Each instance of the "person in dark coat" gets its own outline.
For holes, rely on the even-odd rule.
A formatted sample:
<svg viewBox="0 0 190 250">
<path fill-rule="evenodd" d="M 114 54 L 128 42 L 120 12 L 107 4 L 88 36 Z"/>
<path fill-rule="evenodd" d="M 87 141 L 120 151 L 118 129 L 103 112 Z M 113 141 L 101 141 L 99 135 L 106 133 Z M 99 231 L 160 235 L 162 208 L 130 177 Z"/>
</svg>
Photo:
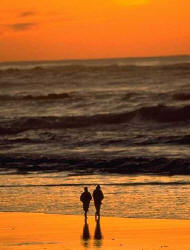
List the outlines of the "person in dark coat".
<svg viewBox="0 0 190 250">
<path fill-rule="evenodd" d="M 102 202 L 102 201 L 104 198 L 103 192 L 102 191 L 100 185 L 97 185 L 95 190 L 93 191 L 93 195 L 94 203 L 96 210 L 95 216 L 98 217 L 96 216 L 100 217 L 100 210 Z"/>
<path fill-rule="evenodd" d="M 85 219 L 87 218 L 87 213 L 89 208 L 90 202 L 92 198 L 91 194 L 89 193 L 91 192 L 89 192 L 87 187 L 84 187 L 84 192 L 82 193 L 80 197 L 80 201 L 83 203 L 83 207 Z"/>
</svg>

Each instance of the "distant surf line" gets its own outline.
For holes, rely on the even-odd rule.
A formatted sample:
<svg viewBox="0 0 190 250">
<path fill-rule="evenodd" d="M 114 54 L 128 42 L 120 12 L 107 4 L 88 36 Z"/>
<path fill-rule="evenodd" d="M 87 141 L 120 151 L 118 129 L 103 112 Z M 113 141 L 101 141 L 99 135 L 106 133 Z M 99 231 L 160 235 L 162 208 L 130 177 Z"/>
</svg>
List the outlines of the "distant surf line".
<svg viewBox="0 0 190 250">
<path fill-rule="evenodd" d="M 174 181 L 176 182 L 151 182 L 143 183 L 145 182 L 127 183 L 100 183 L 101 186 L 155 186 L 162 185 L 166 186 L 180 185 L 190 185 L 190 182 L 178 182 Z M 0 185 L 0 188 L 13 188 L 30 187 L 56 187 L 73 186 L 93 186 L 97 184 L 95 183 L 83 183 L 73 184 L 69 183 L 69 184 L 35 184 L 17 185 Z"/>
</svg>

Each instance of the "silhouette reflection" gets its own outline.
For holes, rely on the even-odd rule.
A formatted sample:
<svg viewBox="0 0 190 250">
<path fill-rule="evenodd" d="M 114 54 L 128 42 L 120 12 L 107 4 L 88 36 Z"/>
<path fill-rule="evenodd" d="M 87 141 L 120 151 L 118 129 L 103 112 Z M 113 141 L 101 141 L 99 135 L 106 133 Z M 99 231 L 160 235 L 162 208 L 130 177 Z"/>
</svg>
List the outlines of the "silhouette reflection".
<svg viewBox="0 0 190 250">
<path fill-rule="evenodd" d="M 82 233 L 83 246 L 86 248 L 90 247 L 89 246 L 89 242 L 90 236 L 89 227 L 87 223 L 87 219 L 85 217 L 85 222 L 83 228 L 83 235 Z"/>
<path fill-rule="evenodd" d="M 100 221 L 100 216 L 98 216 L 98 218 L 96 220 L 96 226 L 94 234 L 94 246 L 98 248 L 100 248 L 102 245 L 102 240 L 103 238 L 101 230 Z"/>
</svg>

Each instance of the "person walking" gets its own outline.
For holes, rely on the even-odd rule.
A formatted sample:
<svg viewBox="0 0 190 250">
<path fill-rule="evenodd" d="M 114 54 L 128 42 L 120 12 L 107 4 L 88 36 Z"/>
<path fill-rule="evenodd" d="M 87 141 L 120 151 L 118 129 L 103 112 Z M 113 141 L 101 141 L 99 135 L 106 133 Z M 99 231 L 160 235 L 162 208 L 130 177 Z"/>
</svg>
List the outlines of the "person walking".
<svg viewBox="0 0 190 250">
<path fill-rule="evenodd" d="M 89 208 L 90 202 L 92 198 L 91 194 L 89 193 L 91 192 L 89 192 L 87 187 L 84 187 L 84 191 L 81 195 L 80 197 L 80 201 L 83 203 L 83 207 L 85 219 L 87 219 L 87 213 Z"/>
<path fill-rule="evenodd" d="M 97 185 L 95 190 L 93 191 L 93 195 L 94 203 L 96 210 L 95 217 L 97 220 L 97 215 L 99 220 L 100 216 L 100 210 L 102 202 L 103 198 L 104 200 L 104 195 L 101 189 L 100 185 Z"/>
</svg>

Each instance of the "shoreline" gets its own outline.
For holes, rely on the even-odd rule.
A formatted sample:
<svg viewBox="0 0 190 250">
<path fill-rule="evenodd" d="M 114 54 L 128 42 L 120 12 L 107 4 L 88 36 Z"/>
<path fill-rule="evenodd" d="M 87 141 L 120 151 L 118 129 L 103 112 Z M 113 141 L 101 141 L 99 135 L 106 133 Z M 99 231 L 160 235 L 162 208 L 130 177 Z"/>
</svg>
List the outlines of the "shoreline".
<svg viewBox="0 0 190 250">
<path fill-rule="evenodd" d="M 174 250 L 180 250 L 178 249 L 188 250 L 190 243 L 189 237 L 190 229 L 190 220 L 172 219 L 149 219 L 106 217 L 101 217 L 100 223 L 95 222 L 94 216 L 89 216 L 86 224 L 83 216 L 77 215 L 47 214 L 38 213 L 8 212 L 0 212 L 0 250 L 19 249 L 25 249 L 29 250 L 38 249 L 38 250 L 45 249 L 59 250 L 60 249 L 70 250 L 76 249 L 80 250 L 88 248 L 89 249 L 120 249 L 139 250 L 143 249 L 150 250 L 155 250 L 163 248 Z"/>
<path fill-rule="evenodd" d="M 115 218 L 119 219 L 134 220 L 153 220 L 158 221 L 156 220 L 165 221 L 190 221 L 190 217 L 189 219 L 183 218 L 157 218 L 139 217 L 131 217 L 113 216 L 109 216 L 105 215 L 107 216 L 101 216 L 101 218 L 111 218 L 115 219 Z M 12 214 L 32 214 L 47 215 L 64 216 L 69 216 L 84 217 L 82 213 L 80 214 L 68 214 L 58 213 L 54 213 L 48 212 L 50 213 L 44 212 L 39 212 L 21 211 L 0 211 L 0 217 L 2 213 L 3 214 L 7 214 L 5 213 Z M 92 214 L 90 214 L 89 213 L 88 218 L 95 217 Z"/>
</svg>

